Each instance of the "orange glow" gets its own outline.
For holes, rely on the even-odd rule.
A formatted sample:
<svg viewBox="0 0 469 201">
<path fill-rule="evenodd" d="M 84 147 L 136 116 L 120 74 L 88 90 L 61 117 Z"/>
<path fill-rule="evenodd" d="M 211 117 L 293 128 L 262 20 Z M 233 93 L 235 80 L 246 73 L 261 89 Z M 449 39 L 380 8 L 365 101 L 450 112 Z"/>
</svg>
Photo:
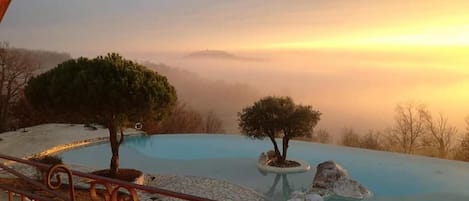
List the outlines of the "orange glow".
<svg viewBox="0 0 469 201">
<path fill-rule="evenodd" d="M 298 41 L 282 43 L 275 43 L 269 46 L 272 48 L 297 49 L 312 49 L 321 48 L 344 49 L 398 49 L 403 46 L 406 47 L 436 47 L 441 46 L 446 47 L 450 46 L 459 47 L 469 47 L 469 24 L 456 24 L 441 25 L 427 25 L 423 24 L 386 28 L 367 30 L 341 36 L 330 38 Z"/>
</svg>

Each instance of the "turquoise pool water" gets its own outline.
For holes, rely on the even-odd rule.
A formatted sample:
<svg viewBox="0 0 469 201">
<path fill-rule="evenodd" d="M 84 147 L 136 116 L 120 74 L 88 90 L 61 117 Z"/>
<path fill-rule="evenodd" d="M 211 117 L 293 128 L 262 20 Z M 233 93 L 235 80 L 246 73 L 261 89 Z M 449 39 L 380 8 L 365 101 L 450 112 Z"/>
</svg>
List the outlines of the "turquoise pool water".
<svg viewBox="0 0 469 201">
<path fill-rule="evenodd" d="M 188 175 L 208 177 L 224 180 L 251 188 L 275 200 L 285 200 L 291 191 L 299 190 L 304 191 L 310 188 L 315 171 L 315 167 L 309 172 L 284 175 L 269 174 L 265 175 L 259 172 L 256 167 L 257 157 L 262 152 L 273 148 L 269 140 L 252 140 L 243 136 L 229 135 L 196 134 L 136 136 L 126 139 L 120 150 L 120 161 L 121 167 L 135 168 L 149 173 Z M 382 201 L 400 200 L 411 201 L 469 201 L 469 163 L 391 153 L 296 141 L 291 141 L 287 158 L 307 161 L 314 167 L 319 163 L 329 160 L 334 160 L 347 169 L 350 175 L 373 191 L 374 197 L 369 200 Z M 108 144 L 99 144 L 91 146 L 60 153 L 65 162 L 79 164 L 99 168 L 108 168 L 111 152 Z"/>
</svg>

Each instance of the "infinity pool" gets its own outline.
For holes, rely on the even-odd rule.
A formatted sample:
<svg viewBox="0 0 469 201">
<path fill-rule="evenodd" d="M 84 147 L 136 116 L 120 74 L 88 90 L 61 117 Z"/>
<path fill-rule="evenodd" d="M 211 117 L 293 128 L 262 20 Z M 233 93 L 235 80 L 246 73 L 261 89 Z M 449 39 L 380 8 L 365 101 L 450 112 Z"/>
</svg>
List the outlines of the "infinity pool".
<svg viewBox="0 0 469 201">
<path fill-rule="evenodd" d="M 207 177 L 224 180 L 237 184 L 249 187 L 277 201 L 286 200 L 291 192 L 296 190 L 305 191 L 310 188 L 315 172 L 315 168 L 308 172 L 284 175 L 270 174 L 264 175 L 258 171 L 256 165 L 259 154 L 272 148 L 271 141 L 252 140 L 242 136 L 232 135 L 192 134 L 171 135 L 135 136 L 126 139 L 120 150 L 120 161 L 121 167 L 134 168 L 150 173 L 188 175 Z M 370 189 L 374 194 L 372 201 L 469 201 L 469 163 L 414 156 L 311 143 L 296 141 L 291 141 L 287 158 L 307 161 L 314 167 L 319 163 L 329 160 L 334 160 L 347 169 L 350 175 Z M 95 145 L 60 153 L 66 163 L 74 163 L 99 168 L 105 168 L 109 167 L 110 149 L 108 144 L 97 144 Z"/>
</svg>

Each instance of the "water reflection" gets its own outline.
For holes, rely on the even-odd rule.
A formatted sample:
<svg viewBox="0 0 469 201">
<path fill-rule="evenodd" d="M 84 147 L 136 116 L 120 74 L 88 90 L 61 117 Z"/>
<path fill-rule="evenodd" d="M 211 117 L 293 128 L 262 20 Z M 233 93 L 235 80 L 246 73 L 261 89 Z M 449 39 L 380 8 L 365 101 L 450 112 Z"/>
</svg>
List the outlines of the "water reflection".
<svg viewBox="0 0 469 201">
<path fill-rule="evenodd" d="M 266 197 L 271 198 L 277 200 L 288 200 L 288 199 L 293 191 L 293 190 L 290 186 L 288 179 L 287 174 L 276 174 L 274 181 L 271 187 L 270 187 L 268 191 L 265 195 Z M 282 180 L 281 183 L 281 192 L 277 192 L 276 194 L 276 188 L 280 180 Z"/>
<path fill-rule="evenodd" d="M 257 168 L 257 154 L 271 148 L 271 141 L 250 140 L 240 136 L 211 135 L 162 135 L 131 137 L 125 140 L 120 152 L 122 167 L 133 168 L 156 174 L 167 174 L 188 175 L 213 178 L 226 181 L 251 188 L 274 201 L 286 201 L 294 190 L 305 192 L 310 190 L 315 171 L 284 175 L 260 173 Z M 448 192 L 446 199 L 432 199 L 437 200 L 457 201 L 467 200 L 468 195 L 469 165 L 466 163 L 380 152 L 376 152 L 356 149 L 300 142 L 292 142 L 291 157 L 309 162 L 311 164 L 316 164 L 332 159 L 341 162 L 355 178 L 371 189 L 377 197 L 371 200 L 383 200 L 386 195 L 386 201 L 395 200 L 427 200 L 415 195 L 432 195 L 441 192 Z M 97 168 L 107 168 L 110 151 L 108 144 L 97 144 L 86 148 L 67 151 L 61 154 L 66 163 L 74 163 Z M 466 199 L 457 199 L 462 196 Z"/>
</svg>

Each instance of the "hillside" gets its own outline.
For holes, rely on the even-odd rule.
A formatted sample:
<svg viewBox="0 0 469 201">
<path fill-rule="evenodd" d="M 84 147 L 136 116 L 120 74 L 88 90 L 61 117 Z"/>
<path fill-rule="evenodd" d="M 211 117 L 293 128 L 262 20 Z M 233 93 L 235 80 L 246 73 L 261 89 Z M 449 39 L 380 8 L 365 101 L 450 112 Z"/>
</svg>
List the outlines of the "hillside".
<svg viewBox="0 0 469 201">
<path fill-rule="evenodd" d="M 193 52 L 185 56 L 184 58 L 193 59 L 209 59 L 224 60 L 243 61 L 260 61 L 262 60 L 258 58 L 239 56 L 225 51 L 217 50 L 202 50 L 204 51 L 199 51 Z"/>
<path fill-rule="evenodd" d="M 223 121 L 225 130 L 230 133 L 235 133 L 239 132 L 237 126 L 237 112 L 241 111 L 242 108 L 253 102 L 261 96 L 258 91 L 250 85 L 238 83 L 229 83 L 222 81 L 216 81 L 204 79 L 196 73 L 161 64 L 157 64 L 146 62 L 145 65 L 161 74 L 166 76 L 176 89 L 177 91 L 179 101 L 189 104 L 193 108 L 201 112 L 214 111 Z"/>
</svg>

